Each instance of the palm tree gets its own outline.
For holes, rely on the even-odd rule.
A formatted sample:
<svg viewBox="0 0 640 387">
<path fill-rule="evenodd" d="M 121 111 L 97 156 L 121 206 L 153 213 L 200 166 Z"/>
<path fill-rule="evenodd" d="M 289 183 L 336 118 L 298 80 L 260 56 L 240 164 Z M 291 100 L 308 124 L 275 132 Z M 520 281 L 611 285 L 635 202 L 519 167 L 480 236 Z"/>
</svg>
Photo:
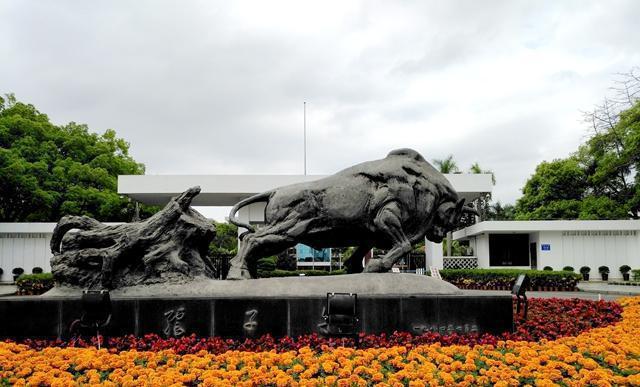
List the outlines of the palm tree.
<svg viewBox="0 0 640 387">
<path fill-rule="evenodd" d="M 460 173 L 457 164 L 453 159 L 453 155 L 449 155 L 446 159 L 434 159 L 433 161 L 441 173 L 445 174 L 456 173 Z"/>
<path fill-rule="evenodd" d="M 496 184 L 496 180 L 494 172 L 490 170 L 483 170 L 480 166 L 478 162 L 474 162 L 471 166 L 469 170 L 470 173 L 475 174 L 491 174 L 493 186 L 494 185 Z"/>
</svg>

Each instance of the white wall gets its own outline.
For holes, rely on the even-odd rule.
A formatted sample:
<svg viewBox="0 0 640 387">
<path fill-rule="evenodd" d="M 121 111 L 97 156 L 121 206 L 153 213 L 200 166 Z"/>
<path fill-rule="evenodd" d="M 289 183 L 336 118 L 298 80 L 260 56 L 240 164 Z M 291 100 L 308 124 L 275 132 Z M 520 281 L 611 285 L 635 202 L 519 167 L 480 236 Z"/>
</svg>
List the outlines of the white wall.
<svg viewBox="0 0 640 387">
<path fill-rule="evenodd" d="M 578 272 L 580 267 L 588 265 L 591 269 L 591 279 L 599 279 L 598 266 L 609 266 L 610 272 L 609 278 L 616 279 L 623 277 L 618 269 L 625 264 L 630 266 L 634 269 L 640 269 L 640 231 L 627 230 L 615 231 L 593 230 L 589 231 L 550 231 L 530 232 L 529 243 L 536 242 L 538 262 L 536 267 L 540 270 L 545 266 L 550 266 L 555 270 L 560 270 L 565 266 L 571 266 Z M 475 241 L 479 267 L 489 268 L 489 239 L 488 234 L 481 234 L 474 237 Z M 550 245 L 550 251 L 542 251 L 542 244 Z"/>
<path fill-rule="evenodd" d="M 478 260 L 478 268 L 486 268 L 490 267 L 489 252 L 489 239 L 488 234 L 481 234 L 476 237 L 476 249 L 475 254 Z"/>
<path fill-rule="evenodd" d="M 49 245 L 51 238 L 51 233 L 0 233 L 0 267 L 4 272 L 0 278 L 0 281 L 12 281 L 13 277 L 12 273 L 13 268 L 20 267 L 24 269 L 25 273 L 31 273 L 33 267 L 40 267 L 46 272 L 51 272 L 50 259 L 52 255 L 50 251 Z"/>
<path fill-rule="evenodd" d="M 640 268 L 640 232 L 635 232 L 636 236 L 631 232 L 615 232 L 619 235 L 597 235 L 603 233 L 585 231 L 579 232 L 546 231 L 548 232 L 540 232 L 540 244 L 550 244 L 551 251 L 541 251 L 539 245 L 539 267 L 550 266 L 557 270 L 565 266 L 572 266 L 577 272 L 581 266 L 590 266 L 592 279 L 599 279 L 598 267 L 604 265 L 610 268 L 610 278 L 621 278 L 622 276 L 618 269 L 623 265 L 628 265 L 635 269 Z"/>
<path fill-rule="evenodd" d="M 435 243 L 425 239 L 425 247 L 426 269 L 428 270 L 430 266 L 437 267 L 435 268 L 442 269 L 443 267 L 443 248 L 442 243 Z"/>
</svg>

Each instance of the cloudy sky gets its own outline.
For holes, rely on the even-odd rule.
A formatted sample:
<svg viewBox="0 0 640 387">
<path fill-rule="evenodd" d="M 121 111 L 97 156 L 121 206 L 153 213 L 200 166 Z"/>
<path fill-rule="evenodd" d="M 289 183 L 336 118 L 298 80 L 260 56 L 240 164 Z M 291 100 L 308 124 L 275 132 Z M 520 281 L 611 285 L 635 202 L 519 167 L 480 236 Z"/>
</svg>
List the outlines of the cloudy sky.
<svg viewBox="0 0 640 387">
<path fill-rule="evenodd" d="M 19 100 L 33 103 L 56 123 L 82 122 L 98 133 L 110 127 L 130 142 L 133 158 L 146 164 L 148 174 L 297 174 L 303 172 L 303 101 L 307 102 L 308 174 L 329 174 L 360 161 L 384 157 L 391 148 L 412 147 L 431 160 L 452 154 L 463 170 L 475 162 L 497 174 L 494 199 L 513 203 L 538 162 L 566 156 L 577 148 L 588 133 L 580 112 L 590 109 L 607 95 L 617 72 L 625 72 L 640 64 L 639 1 L 370 1 L 216 1 L 0 1 L 0 93 L 14 92 Z"/>
</svg>

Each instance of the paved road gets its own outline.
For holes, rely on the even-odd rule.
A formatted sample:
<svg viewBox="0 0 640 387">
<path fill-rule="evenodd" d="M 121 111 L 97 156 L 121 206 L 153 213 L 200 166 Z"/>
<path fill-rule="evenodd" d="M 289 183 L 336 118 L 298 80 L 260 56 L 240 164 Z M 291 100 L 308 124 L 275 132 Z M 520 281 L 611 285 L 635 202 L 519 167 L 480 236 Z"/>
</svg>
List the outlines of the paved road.
<svg viewBox="0 0 640 387">
<path fill-rule="evenodd" d="M 640 286 L 609 285 L 605 283 L 599 283 L 580 283 L 579 287 L 584 291 L 568 292 L 547 292 L 531 291 L 526 293 L 528 297 L 550 298 L 554 297 L 561 298 L 578 298 L 594 300 L 602 299 L 609 300 L 613 300 L 631 295 L 640 295 Z M 463 290 L 464 294 L 475 295 L 509 295 L 511 291 L 475 290 Z M 9 284 L 0 284 L 0 297 L 13 295 L 16 291 L 15 285 Z"/>
<path fill-rule="evenodd" d="M 606 300 L 615 300 L 619 298 L 629 296 L 622 294 L 607 294 L 576 291 L 577 292 L 558 292 L 548 291 L 544 292 L 534 291 L 526 292 L 528 298 L 577 298 L 593 300 L 603 299 Z M 510 291 L 477 290 L 463 290 L 464 294 L 475 295 L 509 295 Z"/>
<path fill-rule="evenodd" d="M 13 295 L 16 291 L 16 286 L 12 284 L 0 284 L 0 297 L 3 296 Z"/>
</svg>

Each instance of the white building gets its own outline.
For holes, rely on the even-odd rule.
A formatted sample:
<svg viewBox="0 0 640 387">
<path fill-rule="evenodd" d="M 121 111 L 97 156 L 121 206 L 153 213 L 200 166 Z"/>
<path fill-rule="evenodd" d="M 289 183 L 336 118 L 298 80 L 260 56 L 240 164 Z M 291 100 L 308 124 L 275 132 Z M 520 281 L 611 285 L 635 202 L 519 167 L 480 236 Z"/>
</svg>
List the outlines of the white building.
<svg viewBox="0 0 640 387">
<path fill-rule="evenodd" d="M 577 272 L 581 266 L 589 266 L 591 270 L 591 279 L 598 279 L 598 267 L 607 266 L 610 270 L 610 278 L 622 278 L 619 267 L 623 265 L 628 265 L 635 269 L 640 268 L 640 220 L 555 220 L 551 221 L 484 221 L 453 233 L 453 240 L 468 240 L 474 253 L 474 257 L 465 257 L 445 259 L 444 267 L 452 267 L 458 265 L 476 265 L 481 268 L 526 268 L 541 269 L 548 265 L 555 270 L 560 270 L 566 266 L 572 266 Z"/>
<path fill-rule="evenodd" d="M 0 281 L 5 282 L 13 280 L 12 270 L 15 268 L 22 268 L 25 273 L 30 273 L 34 267 L 40 267 L 46 272 L 50 272 L 50 260 L 51 254 L 49 246 L 55 223 L 0 223 L 0 267 L 4 273 L 0 276 Z"/>
</svg>

